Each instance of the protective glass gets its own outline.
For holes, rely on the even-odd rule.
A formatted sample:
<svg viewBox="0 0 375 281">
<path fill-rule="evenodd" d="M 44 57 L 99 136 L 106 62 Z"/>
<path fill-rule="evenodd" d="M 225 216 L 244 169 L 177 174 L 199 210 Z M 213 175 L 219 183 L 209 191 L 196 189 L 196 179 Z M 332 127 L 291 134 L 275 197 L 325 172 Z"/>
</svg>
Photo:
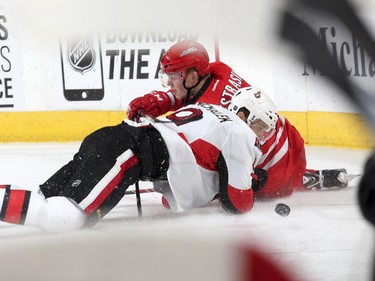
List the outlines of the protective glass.
<svg viewBox="0 0 375 281">
<path fill-rule="evenodd" d="M 275 128 L 270 127 L 265 123 L 259 119 L 257 119 L 252 122 L 249 119 L 251 129 L 254 131 L 258 138 L 262 141 L 266 141 L 272 137 L 276 131 Z"/>
<path fill-rule="evenodd" d="M 270 139 L 274 134 L 276 130 L 272 128 L 267 129 L 269 130 L 264 130 L 260 137 L 258 138 L 262 141 L 266 141 Z"/>
<path fill-rule="evenodd" d="M 163 87 L 169 87 L 169 83 L 172 82 L 179 81 L 183 81 L 184 77 L 184 73 L 183 71 L 172 73 L 167 74 L 160 70 L 158 74 L 159 80 L 160 80 Z"/>
</svg>

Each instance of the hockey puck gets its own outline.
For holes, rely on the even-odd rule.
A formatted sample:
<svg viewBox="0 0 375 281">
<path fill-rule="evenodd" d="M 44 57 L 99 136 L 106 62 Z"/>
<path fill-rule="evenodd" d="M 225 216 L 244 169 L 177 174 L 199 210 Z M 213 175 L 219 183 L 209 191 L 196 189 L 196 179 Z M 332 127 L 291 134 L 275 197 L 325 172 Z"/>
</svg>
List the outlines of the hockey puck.
<svg viewBox="0 0 375 281">
<path fill-rule="evenodd" d="M 275 212 L 281 216 L 285 217 L 289 215 L 290 214 L 290 210 L 291 210 L 289 206 L 285 204 L 281 203 L 278 203 L 275 208 Z"/>
</svg>

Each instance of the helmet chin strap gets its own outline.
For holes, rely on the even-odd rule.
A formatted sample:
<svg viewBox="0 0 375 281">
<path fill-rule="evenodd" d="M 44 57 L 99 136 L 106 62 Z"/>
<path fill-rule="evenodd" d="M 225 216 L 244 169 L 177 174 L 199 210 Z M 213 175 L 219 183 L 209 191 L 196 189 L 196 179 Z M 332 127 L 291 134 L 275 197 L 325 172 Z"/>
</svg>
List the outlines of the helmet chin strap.
<svg viewBox="0 0 375 281">
<path fill-rule="evenodd" d="M 184 88 L 188 91 L 187 92 L 186 99 L 185 97 L 182 101 L 182 103 L 185 105 L 188 101 L 190 97 L 191 91 L 194 88 L 200 83 L 203 77 L 201 76 L 199 76 L 199 78 L 196 84 L 191 87 L 187 87 L 186 84 L 186 79 L 183 80 L 183 84 Z"/>
</svg>

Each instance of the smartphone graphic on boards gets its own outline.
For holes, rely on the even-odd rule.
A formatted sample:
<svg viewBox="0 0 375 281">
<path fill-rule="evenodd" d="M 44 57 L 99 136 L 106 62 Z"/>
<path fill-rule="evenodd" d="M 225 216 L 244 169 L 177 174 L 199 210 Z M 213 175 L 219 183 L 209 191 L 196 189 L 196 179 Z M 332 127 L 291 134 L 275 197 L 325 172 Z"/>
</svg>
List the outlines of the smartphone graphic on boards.
<svg viewBox="0 0 375 281">
<path fill-rule="evenodd" d="M 104 96 L 104 85 L 102 61 L 101 46 L 99 38 L 89 37 L 83 37 L 85 38 L 60 40 L 60 48 L 62 72 L 64 97 L 69 101 L 85 101 L 102 100 Z"/>
</svg>

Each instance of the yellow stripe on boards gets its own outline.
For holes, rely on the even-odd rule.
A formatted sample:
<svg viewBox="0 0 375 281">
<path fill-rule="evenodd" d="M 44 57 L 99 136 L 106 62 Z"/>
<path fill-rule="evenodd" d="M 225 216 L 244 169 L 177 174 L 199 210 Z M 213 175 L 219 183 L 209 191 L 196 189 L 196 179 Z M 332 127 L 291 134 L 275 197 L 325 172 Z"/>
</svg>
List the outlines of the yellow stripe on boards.
<svg viewBox="0 0 375 281">
<path fill-rule="evenodd" d="M 125 111 L 63 111 L 55 112 L 51 111 L 49 112 L 6 112 L 0 113 L 0 142 L 57 142 L 80 141 L 86 136 L 95 130 L 105 126 L 109 126 L 119 124 L 126 116 Z M 326 112 L 279 112 L 284 116 L 297 128 L 308 145 L 329 146 L 360 148 L 372 148 L 374 143 L 374 139 L 367 125 L 364 117 L 360 114 Z"/>
<path fill-rule="evenodd" d="M 306 144 L 318 146 L 331 146 L 368 149 L 374 147 L 374 138 L 368 125 L 365 118 L 361 114 L 347 113 L 323 112 L 280 112 L 280 114 L 286 117 L 298 130 L 304 139 Z"/>
<path fill-rule="evenodd" d="M 126 116 L 125 111 L 64 111 L 54 112 L 14 112 L 0 113 L 0 142 L 57 142 L 80 141 L 91 132 L 102 127 L 119 124 Z"/>
</svg>

